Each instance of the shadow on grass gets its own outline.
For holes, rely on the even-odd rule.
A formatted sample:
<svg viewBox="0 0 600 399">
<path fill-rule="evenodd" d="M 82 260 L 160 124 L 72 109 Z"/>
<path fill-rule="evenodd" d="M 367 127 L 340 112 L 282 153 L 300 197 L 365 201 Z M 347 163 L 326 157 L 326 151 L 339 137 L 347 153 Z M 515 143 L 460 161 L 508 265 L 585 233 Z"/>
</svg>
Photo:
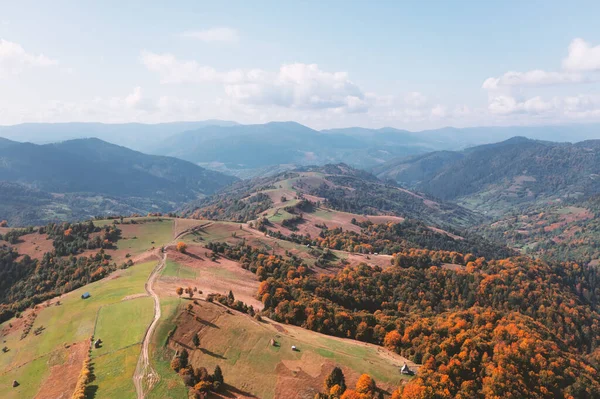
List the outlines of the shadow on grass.
<svg viewBox="0 0 600 399">
<path fill-rule="evenodd" d="M 202 352 L 202 353 L 219 359 L 226 360 L 227 358 L 219 354 L 213 352 L 207 349 L 203 348 L 199 348 Z"/>
<path fill-rule="evenodd" d="M 234 398 L 243 397 L 256 398 L 258 397 L 249 392 L 241 390 L 226 383 L 224 383 L 221 388 L 220 392 L 210 392 L 208 398 Z"/>
</svg>

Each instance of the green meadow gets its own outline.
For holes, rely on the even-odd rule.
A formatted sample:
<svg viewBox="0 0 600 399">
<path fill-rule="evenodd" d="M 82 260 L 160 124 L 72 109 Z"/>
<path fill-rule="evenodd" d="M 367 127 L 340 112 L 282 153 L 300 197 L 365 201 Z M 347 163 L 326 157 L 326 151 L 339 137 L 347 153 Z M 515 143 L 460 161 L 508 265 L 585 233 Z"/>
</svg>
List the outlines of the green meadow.
<svg viewBox="0 0 600 399">
<path fill-rule="evenodd" d="M 66 345 L 87 340 L 92 336 L 100 309 L 111 304 L 118 304 L 127 296 L 145 293 L 144 285 L 149 275 L 156 265 L 156 262 L 147 262 L 119 272 L 106 279 L 93 283 L 69 293 L 60 299 L 61 305 L 41 306 L 31 332 L 25 339 L 21 340 L 21 331 L 16 331 L 2 338 L 10 352 L 0 355 L 0 392 L 9 392 L 17 397 L 33 397 L 27 393 L 40 386 L 48 373 L 49 359 Z M 12 389 L 12 380 L 17 380 L 22 385 L 18 388 Z M 45 328 L 41 334 L 37 336 L 32 331 L 39 327 Z M 83 292 L 89 292 L 91 297 L 85 300 L 81 299 Z M 1 324 L 0 329 L 15 321 L 14 319 Z M 153 307 L 149 304 L 151 314 Z M 126 301 L 122 303 L 130 306 Z"/>
</svg>

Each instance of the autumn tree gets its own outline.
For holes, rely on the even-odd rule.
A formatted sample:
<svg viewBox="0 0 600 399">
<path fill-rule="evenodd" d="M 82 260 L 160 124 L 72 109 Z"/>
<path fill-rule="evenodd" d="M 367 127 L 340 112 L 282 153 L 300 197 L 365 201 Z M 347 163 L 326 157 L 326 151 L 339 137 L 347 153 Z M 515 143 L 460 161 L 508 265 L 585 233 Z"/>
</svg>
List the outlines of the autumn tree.
<svg viewBox="0 0 600 399">
<path fill-rule="evenodd" d="M 356 384 L 356 391 L 361 394 L 365 394 L 374 395 L 377 389 L 376 384 L 372 377 L 367 374 L 362 374 L 358 380 Z"/>
<path fill-rule="evenodd" d="M 398 345 L 399 345 L 401 341 L 401 337 L 398 331 L 397 330 L 393 330 L 389 332 L 385 335 L 384 342 L 384 346 L 389 349 L 391 350 L 395 350 Z"/>
<path fill-rule="evenodd" d="M 335 367 L 328 376 L 325 381 L 325 391 L 328 392 L 336 385 L 340 387 L 341 391 L 340 394 L 346 390 L 345 378 L 341 368 Z"/>
<path fill-rule="evenodd" d="M 180 296 L 183 294 L 184 290 L 182 287 L 178 287 L 176 290 L 177 295 Z"/>
<path fill-rule="evenodd" d="M 187 244 L 183 242 L 179 241 L 176 246 L 176 250 L 181 253 L 186 253 L 187 248 Z"/>
<path fill-rule="evenodd" d="M 171 368 L 176 372 L 180 372 L 179 371 L 182 367 L 180 358 L 178 357 L 174 357 L 176 358 L 173 358 L 170 364 Z"/>
<path fill-rule="evenodd" d="M 8 222 L 7 220 L 4 220 L 0 221 L 0 227 L 8 227 Z"/>
<path fill-rule="evenodd" d="M 223 384 L 224 380 L 223 376 L 222 371 L 219 365 L 217 365 L 214 370 L 212 377 L 212 379 L 214 382 L 218 382 L 221 384 Z"/>
<path fill-rule="evenodd" d="M 195 390 L 199 392 L 204 393 L 208 392 L 212 387 L 212 386 L 211 382 L 207 381 L 199 381 L 194 387 Z"/>
</svg>

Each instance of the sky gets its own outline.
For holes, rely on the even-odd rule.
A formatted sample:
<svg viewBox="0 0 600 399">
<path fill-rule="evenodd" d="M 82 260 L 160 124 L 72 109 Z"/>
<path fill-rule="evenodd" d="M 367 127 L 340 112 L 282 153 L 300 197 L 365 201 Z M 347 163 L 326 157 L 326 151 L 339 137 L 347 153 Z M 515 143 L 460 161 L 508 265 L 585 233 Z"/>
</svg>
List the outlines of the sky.
<svg viewBox="0 0 600 399">
<path fill-rule="evenodd" d="M 224 1 L 50 1 L 0 1 L 0 126 L 28 122 L 139 122 L 150 123 L 220 119 L 249 123 L 293 120 L 317 129 L 356 126 L 379 128 L 385 126 L 415 130 L 447 126 L 520 125 L 541 125 L 600 122 L 600 1 L 447 1 Z"/>
</svg>

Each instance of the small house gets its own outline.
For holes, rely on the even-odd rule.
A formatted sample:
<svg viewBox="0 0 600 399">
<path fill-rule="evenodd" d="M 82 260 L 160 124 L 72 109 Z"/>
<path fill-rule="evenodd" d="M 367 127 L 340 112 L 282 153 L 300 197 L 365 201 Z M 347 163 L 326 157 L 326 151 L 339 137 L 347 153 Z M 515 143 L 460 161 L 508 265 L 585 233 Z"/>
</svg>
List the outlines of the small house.
<svg viewBox="0 0 600 399">
<path fill-rule="evenodd" d="M 292 351 L 297 351 L 297 347 L 293 345 L 291 348 L 292 348 Z"/>
<path fill-rule="evenodd" d="M 94 346 L 96 349 L 101 347 L 102 343 L 102 340 L 101 339 L 97 339 L 94 343 Z"/>
<path fill-rule="evenodd" d="M 19 386 L 20 385 L 17 380 L 13 380 L 12 387 L 15 388 Z"/>
<path fill-rule="evenodd" d="M 91 296 L 89 292 L 85 292 L 85 293 L 81 295 L 82 300 L 83 299 L 87 299 L 91 297 L 89 296 Z"/>
<path fill-rule="evenodd" d="M 413 373 L 410 369 L 408 365 L 405 362 L 403 366 L 401 369 L 401 373 L 407 375 L 412 375 Z"/>
</svg>

